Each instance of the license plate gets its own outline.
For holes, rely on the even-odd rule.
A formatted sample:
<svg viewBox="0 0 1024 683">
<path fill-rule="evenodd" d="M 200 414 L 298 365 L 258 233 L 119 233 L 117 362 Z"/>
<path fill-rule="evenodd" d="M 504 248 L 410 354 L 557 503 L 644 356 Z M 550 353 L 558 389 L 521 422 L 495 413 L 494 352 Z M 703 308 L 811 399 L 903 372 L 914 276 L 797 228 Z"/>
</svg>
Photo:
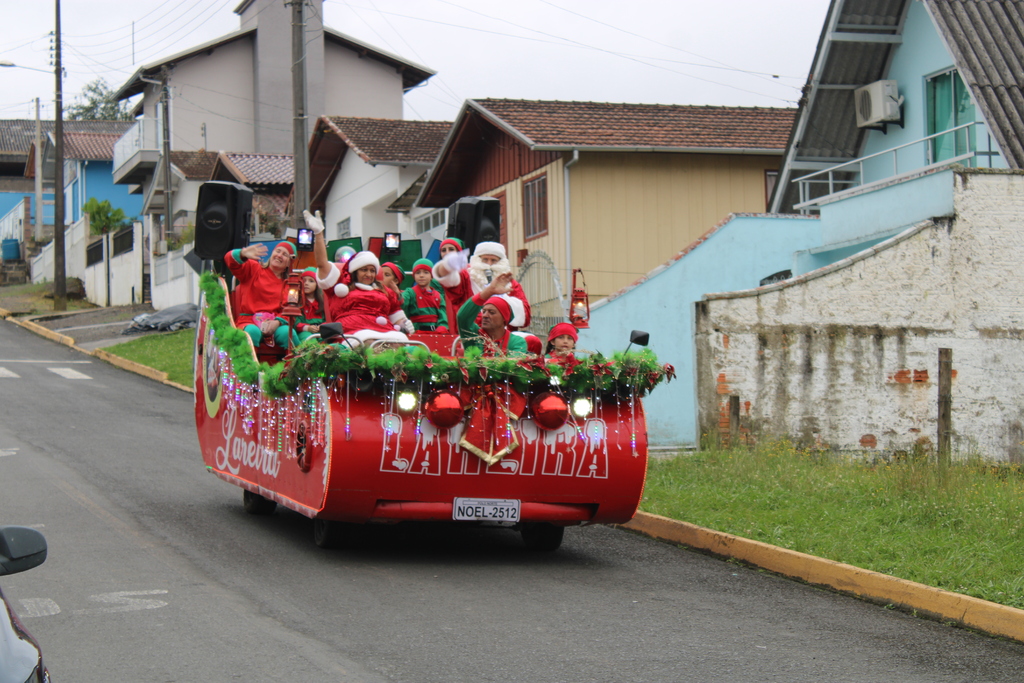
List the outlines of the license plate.
<svg viewBox="0 0 1024 683">
<path fill-rule="evenodd" d="M 493 521 L 519 522 L 520 501 L 515 499 L 463 498 L 455 498 L 453 505 L 453 520 Z"/>
</svg>

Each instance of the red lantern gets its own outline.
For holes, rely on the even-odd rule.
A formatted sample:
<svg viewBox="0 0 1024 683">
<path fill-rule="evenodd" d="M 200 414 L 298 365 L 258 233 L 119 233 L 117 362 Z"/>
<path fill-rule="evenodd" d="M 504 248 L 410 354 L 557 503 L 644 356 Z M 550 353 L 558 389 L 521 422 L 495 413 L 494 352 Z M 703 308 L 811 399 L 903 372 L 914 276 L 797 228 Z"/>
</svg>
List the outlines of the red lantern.
<svg viewBox="0 0 1024 683">
<path fill-rule="evenodd" d="M 564 398 L 552 392 L 545 392 L 534 397 L 530 404 L 533 417 L 536 424 L 545 430 L 554 430 L 563 426 L 568 418 L 568 405 Z"/>
<path fill-rule="evenodd" d="M 463 405 L 458 395 L 450 391 L 441 391 L 433 394 L 427 399 L 423 406 L 423 413 L 432 424 L 439 428 L 445 429 L 453 427 L 462 420 L 464 411 Z"/>
<path fill-rule="evenodd" d="M 590 314 L 589 301 L 585 283 L 581 269 L 573 269 L 573 281 L 569 315 L 569 322 L 573 324 L 577 329 L 589 329 L 588 323 Z M 578 272 L 583 283 L 582 287 L 577 287 L 576 278 Z"/>
<path fill-rule="evenodd" d="M 284 291 L 281 314 L 286 317 L 297 317 L 302 315 L 302 310 L 304 303 L 304 289 L 301 280 L 301 276 L 296 272 L 292 272 L 288 277 Z"/>
</svg>

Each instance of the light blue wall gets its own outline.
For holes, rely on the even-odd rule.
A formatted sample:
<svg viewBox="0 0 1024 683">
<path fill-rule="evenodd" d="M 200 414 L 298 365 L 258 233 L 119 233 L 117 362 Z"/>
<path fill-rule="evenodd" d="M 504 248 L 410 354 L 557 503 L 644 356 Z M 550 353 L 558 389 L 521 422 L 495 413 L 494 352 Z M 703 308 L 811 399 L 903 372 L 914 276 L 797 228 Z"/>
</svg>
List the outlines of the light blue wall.
<svg viewBox="0 0 1024 683">
<path fill-rule="evenodd" d="M 580 331 L 579 348 L 609 354 L 626 348 L 631 330 L 640 329 L 650 333 L 650 346 L 661 362 L 675 365 L 678 379 L 656 388 L 644 402 L 647 413 L 649 438 L 651 447 L 692 447 L 698 444 L 694 334 L 694 303 L 707 293 L 756 288 L 762 278 L 791 268 L 794 252 L 821 246 L 819 220 L 810 216 L 736 216 L 666 269 L 616 298 L 593 304 L 590 329 Z"/>
<path fill-rule="evenodd" d="M 953 171 L 946 169 L 914 178 L 901 180 L 892 184 L 826 204 L 821 207 L 822 251 L 853 247 L 858 251 L 897 233 L 902 229 L 928 218 L 951 215 L 953 211 Z M 799 258 L 795 274 L 801 274 L 845 257 L 829 258 L 823 254 L 806 262 Z"/>
<path fill-rule="evenodd" d="M 911 2 L 902 35 L 903 41 L 894 51 L 891 65 L 884 79 L 897 81 L 899 95 L 904 97 L 903 109 L 904 119 L 903 129 L 893 123 L 887 124 L 886 132 L 868 130 L 861 156 L 867 156 L 919 140 L 927 135 L 926 90 L 925 79 L 953 67 L 954 63 L 922 2 Z M 900 151 L 895 167 L 897 173 L 906 173 L 927 164 L 927 148 L 921 143 Z M 888 154 L 864 163 L 864 184 L 894 175 L 893 156 Z M 977 136 L 979 148 L 988 147 L 982 140 L 988 136 L 979 131 Z M 1005 163 L 1000 156 L 991 166 L 1005 169 Z M 988 166 L 987 160 L 979 159 L 977 165 Z M 981 121 L 980 111 L 977 117 Z"/>
<path fill-rule="evenodd" d="M 129 185 L 114 185 L 112 173 L 112 161 L 78 161 L 78 171 L 76 179 L 68 185 L 65 198 L 67 203 L 66 222 L 70 224 L 78 221 L 82 215 L 82 206 L 93 196 L 99 201 L 108 200 L 114 208 L 121 208 L 128 219 L 138 218 L 142 210 L 143 198 L 141 194 L 129 194 Z"/>
</svg>

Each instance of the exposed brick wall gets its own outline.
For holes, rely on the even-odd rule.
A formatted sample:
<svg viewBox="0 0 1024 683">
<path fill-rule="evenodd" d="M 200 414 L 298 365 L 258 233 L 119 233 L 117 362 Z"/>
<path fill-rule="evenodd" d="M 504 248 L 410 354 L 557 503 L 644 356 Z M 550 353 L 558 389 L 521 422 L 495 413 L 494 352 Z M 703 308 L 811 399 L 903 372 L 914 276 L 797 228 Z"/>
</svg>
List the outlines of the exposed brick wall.
<svg viewBox="0 0 1024 683">
<path fill-rule="evenodd" d="M 953 349 L 953 447 L 960 456 L 975 454 L 1019 463 L 1024 453 L 1024 276 L 1019 275 L 1024 258 L 1024 178 L 1021 174 L 965 172 L 953 175 L 955 216 L 926 222 L 876 247 L 871 255 L 854 257 L 784 286 L 711 298 L 697 306 L 698 402 L 702 434 L 722 430 L 722 411 L 733 394 L 741 397 L 743 424 L 753 438 L 786 435 L 805 443 L 846 450 L 893 451 L 919 446 L 935 447 L 939 347 Z"/>
</svg>

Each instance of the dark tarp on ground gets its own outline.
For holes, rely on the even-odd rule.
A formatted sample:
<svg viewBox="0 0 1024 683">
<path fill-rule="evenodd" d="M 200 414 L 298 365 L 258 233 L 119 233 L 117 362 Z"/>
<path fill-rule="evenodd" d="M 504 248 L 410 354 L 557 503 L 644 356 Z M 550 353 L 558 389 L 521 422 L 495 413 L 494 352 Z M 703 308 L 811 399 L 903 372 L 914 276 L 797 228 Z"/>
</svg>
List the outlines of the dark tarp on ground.
<svg viewBox="0 0 1024 683">
<path fill-rule="evenodd" d="M 195 327 L 198 316 L 198 306 L 190 303 L 174 306 L 152 313 L 139 315 L 133 318 L 131 325 L 121 333 L 127 335 L 155 330 L 162 331 L 173 331 L 181 329 Z"/>
</svg>

